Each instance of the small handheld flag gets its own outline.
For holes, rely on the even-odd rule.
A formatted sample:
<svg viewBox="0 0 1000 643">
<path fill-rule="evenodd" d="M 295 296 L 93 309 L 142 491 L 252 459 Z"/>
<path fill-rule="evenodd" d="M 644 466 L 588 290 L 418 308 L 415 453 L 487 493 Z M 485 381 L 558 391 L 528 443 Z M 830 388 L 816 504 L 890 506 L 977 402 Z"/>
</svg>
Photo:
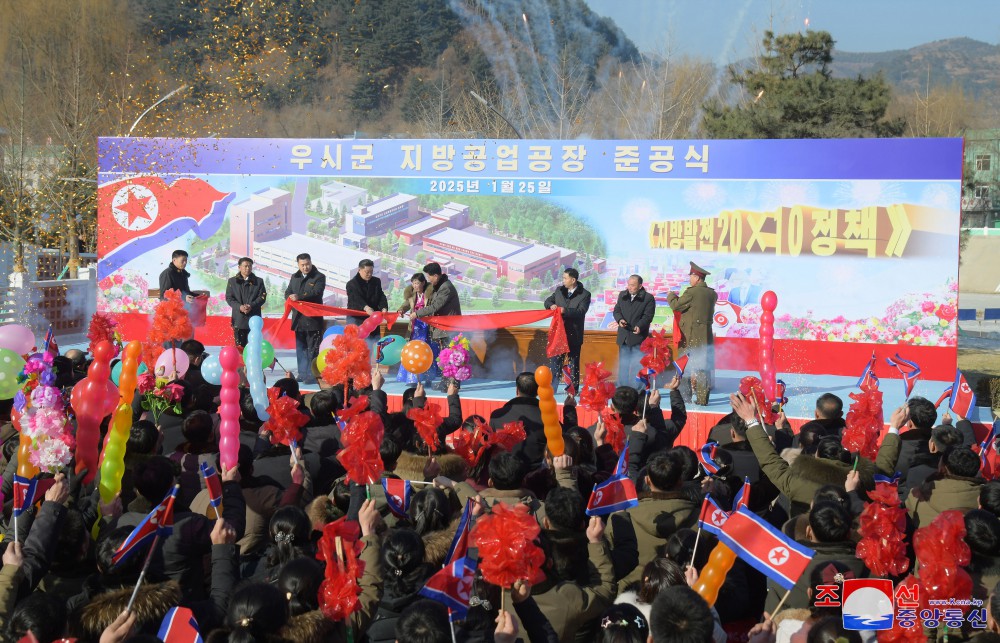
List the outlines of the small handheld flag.
<svg viewBox="0 0 1000 643">
<path fill-rule="evenodd" d="M 173 607 L 166 613 L 156 637 L 164 643 L 202 643 L 203 639 L 200 635 L 197 622 L 191 609 L 184 607 Z"/>
<path fill-rule="evenodd" d="M 718 446 L 716 442 L 709 442 L 703 445 L 697 453 L 698 460 L 703 469 L 708 476 L 714 476 L 721 470 L 721 466 L 716 462 L 715 458 Z"/>
<path fill-rule="evenodd" d="M 626 476 L 613 476 L 604 482 L 594 486 L 586 511 L 587 516 L 594 516 L 603 515 L 630 508 L 638 505 L 638 500 L 634 482 Z"/>
<path fill-rule="evenodd" d="M 718 536 L 720 540 L 737 553 L 740 558 L 788 590 L 792 588 L 804 572 L 815 552 L 789 538 L 745 507 L 741 507 L 730 515 L 722 527 Z"/>
<path fill-rule="evenodd" d="M 734 497 L 732 510 L 735 512 L 742 507 L 749 507 L 751 487 L 748 477 L 745 477 L 744 484 Z"/>
<path fill-rule="evenodd" d="M 879 483 L 886 484 L 890 485 L 894 487 L 898 487 L 898 483 L 901 477 L 901 473 L 896 471 L 892 477 L 881 474 L 876 473 L 873 477 L 874 483 L 879 484 Z"/>
<path fill-rule="evenodd" d="M 166 536 L 172 533 L 173 523 L 173 508 L 179 486 L 175 486 L 162 502 L 143 519 L 122 543 L 112 556 L 112 562 L 115 567 L 157 536 Z"/>
<path fill-rule="evenodd" d="M 903 380 L 905 397 L 908 398 L 912 392 L 913 388 L 921 373 L 920 367 L 914 362 L 904 359 L 897 353 L 894 357 L 886 358 L 886 362 L 890 365 L 898 369 L 902 376 Z"/>
<path fill-rule="evenodd" d="M 409 481 L 396 478 L 383 478 L 382 483 L 388 506 L 391 512 L 398 517 L 402 518 L 406 517 L 412 496 L 413 490 L 412 485 Z"/>
<path fill-rule="evenodd" d="M 577 393 L 573 380 L 572 370 L 569 364 L 564 364 L 562 370 L 563 381 L 566 394 L 570 396 L 575 397 Z"/>
<path fill-rule="evenodd" d="M 651 389 L 655 381 L 656 371 L 646 367 L 641 368 L 636 376 L 636 381 L 644 387 L 644 391 L 648 393 Z"/>
<path fill-rule="evenodd" d="M 686 369 L 688 363 L 689 355 L 684 355 L 674 360 L 672 364 L 675 371 L 675 373 L 678 378 L 682 378 Z"/>
<path fill-rule="evenodd" d="M 716 536 L 719 536 L 722 528 L 731 514 L 721 508 L 709 494 L 704 499 L 699 517 L 699 527 Z"/>
<path fill-rule="evenodd" d="M 222 502 L 222 484 L 219 476 L 214 467 L 204 462 L 200 464 L 201 471 L 209 497 L 209 504 L 214 508 L 218 508 Z"/>
<path fill-rule="evenodd" d="M 38 479 L 36 478 L 27 479 L 19 475 L 15 474 L 13 480 L 13 504 L 12 517 L 18 517 L 33 505 L 36 492 Z"/>
<path fill-rule="evenodd" d="M 395 341 L 395 337 L 391 336 L 387 336 L 377 341 L 376 346 L 376 357 L 375 362 L 380 365 L 384 359 L 384 350 L 387 346 Z"/>
<path fill-rule="evenodd" d="M 434 574 L 418 592 L 422 596 L 442 603 L 449 608 L 455 620 L 463 620 L 467 617 L 476 571 L 476 560 L 469 557 L 464 556 L 446 565 Z"/>
<path fill-rule="evenodd" d="M 953 385 L 949 385 L 942 393 L 933 406 L 936 408 L 940 407 L 940 404 L 947 399 L 950 399 L 952 395 L 954 389 Z"/>
<path fill-rule="evenodd" d="M 874 350 L 872 355 L 861 376 L 857 384 L 857 388 L 863 388 L 868 385 L 873 385 L 878 386 L 879 380 L 874 371 L 874 369 L 876 362 L 876 356 Z"/>
<path fill-rule="evenodd" d="M 468 549 L 469 537 L 471 526 L 471 517 L 472 503 L 476 501 L 471 498 L 467 500 L 466 505 L 461 516 L 459 524 L 445 560 L 446 565 L 451 563 L 466 556 Z"/>
<path fill-rule="evenodd" d="M 980 475 L 987 480 L 992 480 L 995 476 L 988 458 L 990 451 L 994 449 L 994 444 L 1000 425 L 1000 417 L 991 424 L 989 431 L 984 439 L 980 444 L 980 449 L 979 453 L 980 461 Z"/>
<path fill-rule="evenodd" d="M 949 402 L 949 406 L 955 413 L 964 418 L 968 419 L 976 405 L 976 395 L 959 369 L 957 370 L 955 380 L 952 386 L 952 392 Z"/>
</svg>

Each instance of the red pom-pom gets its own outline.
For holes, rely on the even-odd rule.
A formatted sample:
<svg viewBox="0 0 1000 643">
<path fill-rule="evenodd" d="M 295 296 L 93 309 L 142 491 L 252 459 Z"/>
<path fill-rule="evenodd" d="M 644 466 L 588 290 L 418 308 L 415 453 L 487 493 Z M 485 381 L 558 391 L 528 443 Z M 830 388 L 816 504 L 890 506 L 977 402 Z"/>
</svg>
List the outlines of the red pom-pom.
<svg viewBox="0 0 1000 643">
<path fill-rule="evenodd" d="M 640 345 L 643 356 L 640 360 L 641 365 L 658 373 L 664 373 L 671 360 L 671 341 L 667 338 L 665 329 L 658 331 L 651 331 L 649 335 Z"/>
<path fill-rule="evenodd" d="M 283 396 L 283 390 L 271 386 L 267 391 L 268 398 L 270 403 L 266 410 L 270 418 L 264 423 L 263 428 L 271 433 L 271 443 L 289 445 L 293 442 L 301 443 L 302 437 L 301 428 L 309 422 L 309 416 L 298 409 L 298 401 L 294 398 L 287 396 Z"/>
<path fill-rule="evenodd" d="M 325 381 L 332 386 L 337 385 L 343 385 L 352 382 L 355 389 L 365 388 L 371 384 L 371 372 L 370 353 L 365 341 L 358 336 L 358 326 L 349 325 L 344 328 L 344 333 L 335 337 L 331 351 L 327 353 L 326 361 L 327 365 L 322 374 Z"/>
<path fill-rule="evenodd" d="M 492 513 L 479 519 L 473 528 L 471 534 L 472 543 L 478 548 L 483 579 L 502 588 L 509 588 L 516 580 L 523 580 L 535 584 L 544 580 L 545 576 L 541 568 L 545 561 L 545 554 L 534 541 L 540 535 L 540 527 L 525 505 L 519 504 L 512 508 L 502 503 L 493 506 Z"/>
<path fill-rule="evenodd" d="M 324 526 L 323 535 L 317 545 L 317 558 L 326 561 L 325 578 L 321 584 L 319 592 L 320 608 L 326 618 L 335 621 L 345 620 L 361 606 L 358 597 L 360 590 L 358 579 L 364 570 L 364 563 L 356 559 L 362 548 L 359 542 L 360 530 L 357 522 L 347 522 L 345 517 Z M 337 544 L 338 537 L 340 541 L 339 554 Z"/>
<path fill-rule="evenodd" d="M 620 454 L 625 447 L 626 437 L 624 426 L 618 413 L 609 407 L 603 407 L 600 412 L 600 416 L 603 422 L 606 432 L 605 440 L 614 450 L 616 454 Z"/>
<path fill-rule="evenodd" d="M 380 478 L 384 468 L 379 449 L 384 435 L 384 427 L 378 414 L 367 411 L 352 418 L 341 435 L 344 446 L 337 454 L 338 460 L 345 469 L 349 480 L 362 484 L 372 484 Z"/>
<path fill-rule="evenodd" d="M 359 397 L 352 397 L 349 399 L 347 407 L 340 411 L 339 416 L 341 420 L 348 421 L 368 408 L 369 401 L 367 396 L 361 396 Z"/>
<path fill-rule="evenodd" d="M 605 380 L 611 375 L 610 371 L 605 370 L 601 362 L 585 364 L 583 381 L 581 385 L 579 400 L 579 406 L 599 413 L 606 406 L 609 399 L 613 396 L 615 389 L 615 384 Z"/>
<path fill-rule="evenodd" d="M 967 599 L 971 596 L 972 582 L 968 574 L 962 567 L 969 564 L 971 556 L 970 548 L 964 539 L 966 533 L 963 514 L 957 510 L 949 510 L 938 515 L 930 525 L 918 529 L 914 535 L 914 549 L 919 565 L 920 582 L 924 590 L 921 594 L 921 600 Z M 955 605 L 964 611 L 968 611 L 969 605 Z"/>
<path fill-rule="evenodd" d="M 439 443 L 438 428 L 441 424 L 442 420 L 438 405 L 430 402 L 426 402 L 423 408 L 414 407 L 407 412 L 407 417 L 413 421 L 418 433 L 430 450 L 436 450 Z"/>
<path fill-rule="evenodd" d="M 883 427 L 882 396 L 877 384 L 866 385 L 862 387 L 862 393 L 849 393 L 853 401 L 846 417 L 846 427 L 842 435 L 842 444 L 849 451 L 871 460 L 876 458 L 878 450 L 878 439 Z"/>
<path fill-rule="evenodd" d="M 111 315 L 100 312 L 96 312 L 92 316 L 89 327 L 87 336 L 90 341 L 88 351 L 93 356 L 95 347 L 104 340 L 115 344 L 115 333 L 117 326 L 117 321 Z"/>
<path fill-rule="evenodd" d="M 505 423 L 500 431 L 494 431 L 489 438 L 489 445 L 497 447 L 505 451 L 510 451 L 517 445 L 522 443 L 526 438 L 526 432 L 523 421 L 514 421 L 516 422 Z"/>
<path fill-rule="evenodd" d="M 472 435 L 462 427 L 452 433 L 447 435 L 445 439 L 445 443 L 451 450 L 455 454 L 461 457 L 470 467 L 474 467 L 478 460 L 476 452 L 473 448 L 473 442 Z"/>
<path fill-rule="evenodd" d="M 915 619 L 915 624 L 909 628 L 901 627 L 898 619 L 894 619 L 893 629 L 877 632 L 877 643 L 925 643 L 927 637 L 924 633 L 922 624 L 919 619 Z M 922 598 L 924 594 L 919 581 L 911 575 L 896 585 L 896 592 L 905 591 L 911 596 Z"/>
</svg>

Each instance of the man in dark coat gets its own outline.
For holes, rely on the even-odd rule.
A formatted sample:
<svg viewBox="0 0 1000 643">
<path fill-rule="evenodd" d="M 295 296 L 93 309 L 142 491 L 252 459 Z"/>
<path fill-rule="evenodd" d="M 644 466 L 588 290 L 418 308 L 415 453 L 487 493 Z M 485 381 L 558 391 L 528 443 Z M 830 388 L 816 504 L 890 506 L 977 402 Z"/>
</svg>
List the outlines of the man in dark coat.
<svg viewBox="0 0 1000 643">
<path fill-rule="evenodd" d="M 579 390 L 580 368 L 580 356 L 584 339 L 585 319 L 591 303 L 591 294 L 579 282 L 579 272 L 570 266 L 563 271 L 563 285 L 555 290 L 544 302 L 544 307 L 551 310 L 559 310 L 563 317 L 569 350 L 568 356 L 573 388 Z M 564 356 L 558 356 L 550 360 L 550 367 L 553 373 L 553 389 L 558 391 L 559 382 L 562 381 L 561 368 Z"/>
<path fill-rule="evenodd" d="M 525 440 L 514 447 L 513 453 L 520 455 L 533 466 L 541 464 L 545 455 L 546 441 L 537 394 L 538 386 L 532 372 L 521 372 L 515 380 L 516 396 L 501 407 L 492 412 L 489 419 L 490 426 L 495 430 L 501 430 L 506 423 L 522 421 L 526 434 Z"/>
<path fill-rule="evenodd" d="M 188 260 L 188 252 L 179 249 L 172 252 L 171 264 L 159 275 L 160 299 L 165 299 L 166 292 L 171 289 L 177 290 L 181 293 L 182 301 L 188 304 L 194 301 L 194 296 L 191 291 L 189 284 L 190 273 L 185 270 Z"/>
<path fill-rule="evenodd" d="M 371 259 L 364 259 L 359 262 L 357 274 L 346 283 L 347 303 L 347 308 L 354 310 L 362 310 L 369 314 L 379 311 L 385 313 L 388 308 L 387 298 L 383 291 L 380 278 L 373 276 L 374 264 Z M 365 321 L 366 317 L 349 317 L 348 320 L 359 325 Z"/>
<path fill-rule="evenodd" d="M 705 279 L 710 273 L 690 261 L 689 286 L 681 296 L 671 292 L 667 298 L 672 311 L 681 313 L 680 328 L 683 334 L 680 345 L 689 359 L 688 371 L 693 375 L 691 382 L 682 384 L 682 393 L 686 395 L 689 391 L 693 391 L 696 404 L 704 406 L 708 403 L 714 372 L 713 334 L 712 327 L 717 296 L 715 290 L 706 286 Z"/>
<path fill-rule="evenodd" d="M 325 322 L 321 316 L 310 317 L 293 310 L 291 316 L 291 325 L 296 338 L 297 376 L 298 381 L 311 384 L 315 383 L 311 368 L 311 364 L 318 354 Z M 312 264 L 310 255 L 304 253 L 297 256 L 298 271 L 292 276 L 284 294 L 286 299 L 313 303 L 322 304 L 326 285 L 324 275 Z"/>
<path fill-rule="evenodd" d="M 628 278 L 626 290 L 621 292 L 613 311 L 613 316 L 618 325 L 616 342 L 619 348 L 618 379 L 618 386 L 636 386 L 635 378 L 641 366 L 640 361 L 642 354 L 640 348 L 641 343 L 648 335 L 655 312 L 655 298 L 642 287 L 642 276 L 632 275 Z"/>
<path fill-rule="evenodd" d="M 262 317 L 262 307 L 266 299 L 266 291 L 264 281 L 252 272 L 253 261 L 248 257 L 242 257 L 238 263 L 240 273 L 227 281 L 226 300 L 232 310 L 232 324 L 236 344 L 241 347 L 245 347 L 248 341 L 249 323 L 250 318 L 255 316 Z"/>
</svg>

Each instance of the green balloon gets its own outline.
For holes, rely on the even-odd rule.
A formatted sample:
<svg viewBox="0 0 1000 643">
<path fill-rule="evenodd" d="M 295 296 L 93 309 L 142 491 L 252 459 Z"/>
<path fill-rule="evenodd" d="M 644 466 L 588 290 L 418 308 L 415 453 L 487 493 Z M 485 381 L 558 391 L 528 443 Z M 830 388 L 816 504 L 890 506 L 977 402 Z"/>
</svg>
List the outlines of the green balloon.
<svg viewBox="0 0 1000 643">
<path fill-rule="evenodd" d="M 378 341 L 383 344 L 381 352 L 381 360 L 378 360 L 378 363 L 388 366 L 394 365 L 400 363 L 402 350 L 406 342 L 404 338 L 398 335 L 388 335 Z M 393 341 L 385 343 L 387 339 Z"/>
<path fill-rule="evenodd" d="M 10 399 L 14 398 L 20 388 L 17 378 L 25 366 L 25 361 L 20 355 L 9 349 L 0 349 L 0 399 Z"/>
<path fill-rule="evenodd" d="M 274 363 L 275 353 L 273 345 L 268 340 L 262 340 L 262 346 L 261 353 L 262 357 L 261 362 L 262 368 L 269 368 Z"/>
</svg>

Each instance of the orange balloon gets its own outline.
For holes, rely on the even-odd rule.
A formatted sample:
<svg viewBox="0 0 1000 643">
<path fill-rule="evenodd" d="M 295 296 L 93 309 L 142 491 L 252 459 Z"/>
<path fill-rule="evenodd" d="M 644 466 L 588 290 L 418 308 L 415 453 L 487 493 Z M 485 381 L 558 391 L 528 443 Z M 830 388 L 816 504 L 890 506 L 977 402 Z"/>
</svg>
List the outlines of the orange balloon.
<svg viewBox="0 0 1000 643">
<path fill-rule="evenodd" d="M 708 561 L 701 571 L 697 582 L 693 588 L 709 605 L 713 606 L 717 599 L 719 591 L 728 573 L 734 564 L 737 556 L 735 552 L 720 541 L 713 550 Z"/>
<path fill-rule="evenodd" d="M 552 381 L 552 373 L 548 366 L 539 366 L 535 372 L 535 379 L 538 386 L 539 406 L 548 449 L 553 456 L 562 456 L 565 450 L 562 428 L 559 419 L 557 407 L 555 400 L 554 390 L 551 385 Z"/>
<path fill-rule="evenodd" d="M 434 357 L 433 352 L 429 344 L 421 340 L 410 340 L 404 346 L 401 352 L 401 358 L 400 362 L 407 372 L 415 374 L 422 374 L 432 367 Z"/>
</svg>

